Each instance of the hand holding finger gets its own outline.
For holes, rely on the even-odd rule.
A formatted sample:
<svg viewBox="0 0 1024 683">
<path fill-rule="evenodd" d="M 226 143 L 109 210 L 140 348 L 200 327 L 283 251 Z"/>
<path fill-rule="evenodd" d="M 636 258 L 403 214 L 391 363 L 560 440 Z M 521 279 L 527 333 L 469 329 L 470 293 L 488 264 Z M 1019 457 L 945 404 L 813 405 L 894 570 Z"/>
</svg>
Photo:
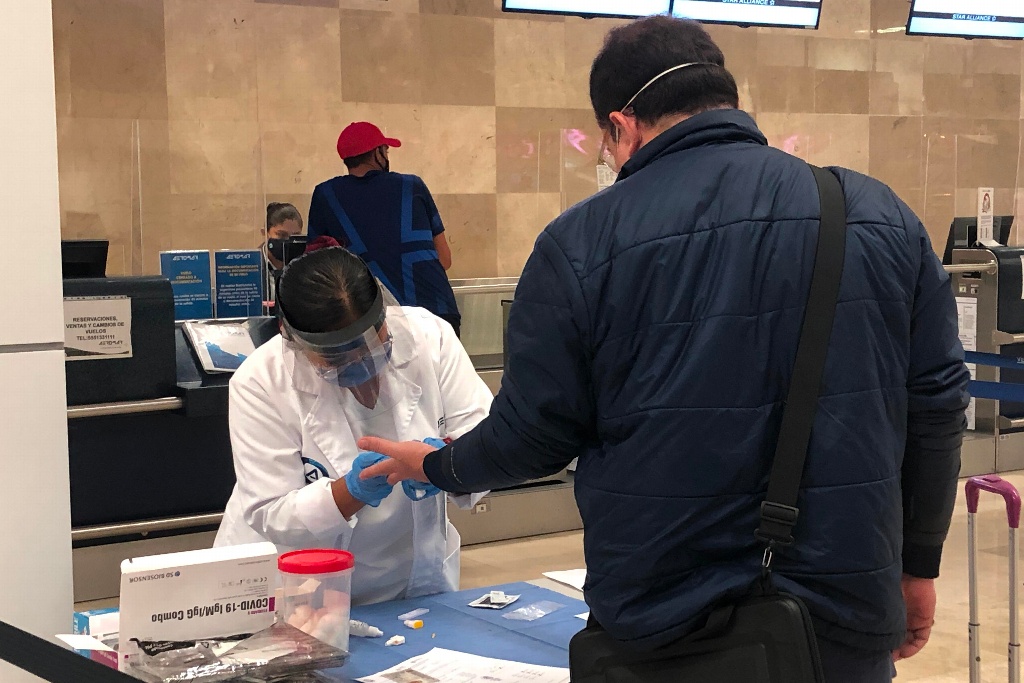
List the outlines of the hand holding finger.
<svg viewBox="0 0 1024 683">
<path fill-rule="evenodd" d="M 358 441 L 359 448 L 376 452 L 388 456 L 390 460 L 382 462 L 372 468 L 367 469 L 371 476 L 377 475 L 384 476 L 400 475 L 402 480 L 410 479 L 422 482 L 427 482 L 427 478 L 423 470 L 423 463 L 427 455 L 435 451 L 434 447 L 418 441 L 400 442 L 395 442 L 373 437 L 364 437 Z M 386 469 L 376 469 L 386 463 L 390 463 L 390 467 Z"/>
<path fill-rule="evenodd" d="M 376 452 L 391 456 L 393 451 L 396 446 L 400 445 L 400 443 L 377 437 L 363 437 L 358 440 L 357 445 L 361 451 L 367 451 Z"/>
<path fill-rule="evenodd" d="M 376 464 L 366 468 L 360 474 L 360 479 L 368 479 L 380 476 L 389 477 L 396 473 L 401 464 L 390 458 L 388 458 Z"/>
</svg>

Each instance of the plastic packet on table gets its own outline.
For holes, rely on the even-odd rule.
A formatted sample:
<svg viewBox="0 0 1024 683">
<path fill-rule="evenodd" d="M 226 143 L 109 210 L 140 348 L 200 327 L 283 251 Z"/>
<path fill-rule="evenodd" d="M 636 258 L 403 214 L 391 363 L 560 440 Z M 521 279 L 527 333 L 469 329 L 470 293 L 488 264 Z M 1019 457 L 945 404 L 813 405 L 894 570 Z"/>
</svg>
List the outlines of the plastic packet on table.
<svg viewBox="0 0 1024 683">
<path fill-rule="evenodd" d="M 348 653 L 318 640 L 286 624 L 279 623 L 244 639 L 224 639 L 185 643 L 140 643 L 141 652 L 130 661 L 129 674 L 149 683 L 183 683 L 187 682 L 210 683 L 233 681 L 259 683 L 271 683 L 277 681 L 316 681 L 329 680 L 319 676 L 318 672 L 341 667 L 348 658 Z"/>
<path fill-rule="evenodd" d="M 539 601 L 502 615 L 503 618 L 511 620 L 528 621 L 536 620 L 541 618 L 565 607 L 565 605 L 549 601 Z"/>
<path fill-rule="evenodd" d="M 492 609 L 501 610 L 519 600 L 520 595 L 505 595 L 503 599 L 497 602 L 492 602 L 492 594 L 487 594 L 468 603 L 469 607 Z"/>
</svg>

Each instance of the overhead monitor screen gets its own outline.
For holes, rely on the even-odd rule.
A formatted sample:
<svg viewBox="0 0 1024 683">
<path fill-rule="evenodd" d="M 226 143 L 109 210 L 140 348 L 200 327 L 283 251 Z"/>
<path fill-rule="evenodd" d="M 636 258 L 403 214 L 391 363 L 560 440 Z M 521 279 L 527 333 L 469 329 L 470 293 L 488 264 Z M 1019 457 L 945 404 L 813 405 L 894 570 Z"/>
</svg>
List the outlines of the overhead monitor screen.
<svg viewBox="0 0 1024 683">
<path fill-rule="evenodd" d="M 672 12 L 674 16 L 712 23 L 734 24 L 745 26 L 773 26 L 817 29 L 820 19 L 822 0 L 674 0 Z"/>
<path fill-rule="evenodd" d="M 503 11 L 528 12 L 590 16 L 625 17 L 642 17 L 660 14 L 667 14 L 670 10 L 671 0 L 503 0 Z"/>
<path fill-rule="evenodd" d="M 951 36 L 969 38 L 1001 38 L 1024 39 L 1024 0 L 914 0 L 906 32 L 913 35 Z"/>
</svg>

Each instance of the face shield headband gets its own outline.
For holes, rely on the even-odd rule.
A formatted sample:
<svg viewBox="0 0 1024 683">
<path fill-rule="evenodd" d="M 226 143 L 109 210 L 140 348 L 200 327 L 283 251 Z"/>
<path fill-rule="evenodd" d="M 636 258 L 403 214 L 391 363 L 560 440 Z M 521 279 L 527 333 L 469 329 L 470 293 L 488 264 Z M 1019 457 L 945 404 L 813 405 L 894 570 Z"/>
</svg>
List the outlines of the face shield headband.
<svg viewBox="0 0 1024 683">
<path fill-rule="evenodd" d="M 363 384 L 379 374 L 391 359 L 392 335 L 386 328 L 386 310 L 383 294 L 378 287 L 377 295 L 368 312 L 351 324 L 340 330 L 321 333 L 309 333 L 298 330 L 291 325 L 287 312 L 278 300 L 283 337 L 310 362 L 323 379 L 336 383 L 343 387 L 355 387 Z"/>
</svg>

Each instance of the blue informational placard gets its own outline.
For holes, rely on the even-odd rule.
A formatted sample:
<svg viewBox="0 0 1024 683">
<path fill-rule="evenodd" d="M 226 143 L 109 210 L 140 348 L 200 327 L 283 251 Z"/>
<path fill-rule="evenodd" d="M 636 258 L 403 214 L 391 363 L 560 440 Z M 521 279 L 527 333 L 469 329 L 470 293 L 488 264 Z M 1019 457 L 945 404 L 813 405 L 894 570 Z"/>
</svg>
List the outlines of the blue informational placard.
<svg viewBox="0 0 1024 683">
<path fill-rule="evenodd" d="M 161 274 L 169 279 L 172 286 L 176 320 L 208 319 L 213 317 L 213 309 L 210 253 L 206 251 L 171 251 L 160 253 Z"/>
<path fill-rule="evenodd" d="M 237 318 L 262 315 L 263 303 L 263 268 L 262 255 L 259 250 L 224 250 L 215 253 L 216 313 L 218 318 Z"/>
</svg>

